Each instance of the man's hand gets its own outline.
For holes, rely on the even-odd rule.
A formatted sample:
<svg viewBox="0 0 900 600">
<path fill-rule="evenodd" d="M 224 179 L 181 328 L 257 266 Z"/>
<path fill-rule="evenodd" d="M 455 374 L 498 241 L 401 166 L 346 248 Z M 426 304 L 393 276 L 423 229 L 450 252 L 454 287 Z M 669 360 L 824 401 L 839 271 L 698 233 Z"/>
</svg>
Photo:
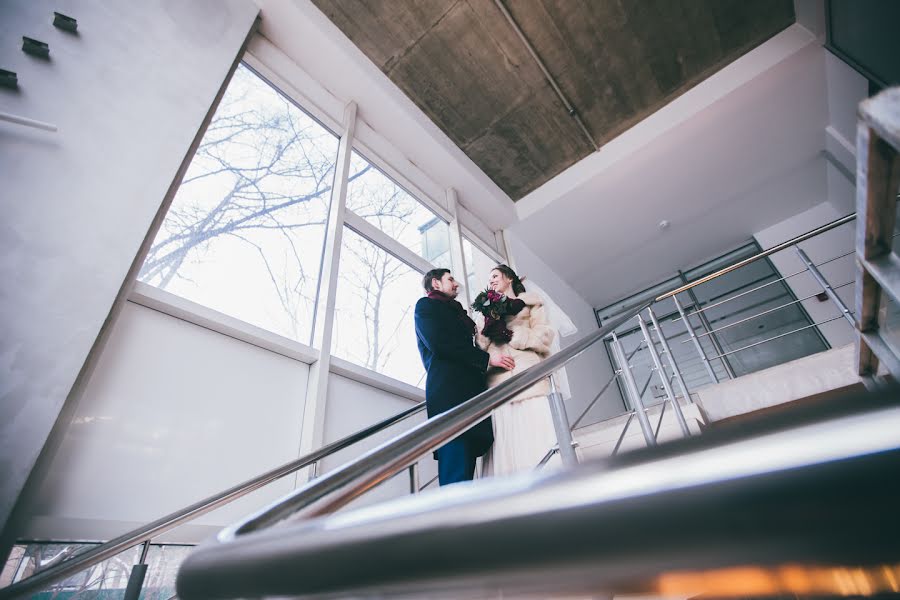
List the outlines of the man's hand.
<svg viewBox="0 0 900 600">
<path fill-rule="evenodd" d="M 490 358 L 489 364 L 494 367 L 497 367 L 506 370 L 511 370 L 515 368 L 515 361 L 512 357 L 508 356 L 494 356 Z"/>
</svg>

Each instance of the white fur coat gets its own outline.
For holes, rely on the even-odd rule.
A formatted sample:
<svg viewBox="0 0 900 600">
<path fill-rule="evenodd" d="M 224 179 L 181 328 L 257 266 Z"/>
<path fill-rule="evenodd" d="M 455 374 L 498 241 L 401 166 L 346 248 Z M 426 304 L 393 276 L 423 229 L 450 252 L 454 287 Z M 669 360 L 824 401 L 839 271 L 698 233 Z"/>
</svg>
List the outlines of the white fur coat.
<svg viewBox="0 0 900 600">
<path fill-rule="evenodd" d="M 510 371 L 492 367 L 487 371 L 487 385 L 493 387 L 543 360 L 549 355 L 555 334 L 554 330 L 550 327 L 543 301 L 540 295 L 527 291 L 517 296 L 527 305 L 516 315 L 506 318 L 506 326 L 513 333 L 510 343 L 496 343 L 481 334 L 484 324 L 484 316 L 476 312 L 477 335 L 475 340 L 481 348 L 489 353 L 492 358 L 499 355 L 511 356 L 517 365 Z M 546 395 L 550 392 L 549 381 L 545 379 L 517 395 L 513 400 L 517 401 L 536 396 Z"/>
</svg>

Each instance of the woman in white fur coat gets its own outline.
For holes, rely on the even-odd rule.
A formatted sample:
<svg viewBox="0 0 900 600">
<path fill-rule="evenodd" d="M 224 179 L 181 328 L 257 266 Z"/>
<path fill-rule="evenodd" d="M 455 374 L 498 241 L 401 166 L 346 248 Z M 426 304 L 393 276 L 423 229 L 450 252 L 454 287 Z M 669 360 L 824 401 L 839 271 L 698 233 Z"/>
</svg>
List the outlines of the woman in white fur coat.
<svg viewBox="0 0 900 600">
<path fill-rule="evenodd" d="M 545 455 L 557 442 L 547 396 L 550 390 L 549 380 L 544 379 L 493 411 L 494 445 L 485 457 L 483 475 L 503 475 L 534 469 Z M 487 385 L 493 387 L 543 360 L 549 355 L 555 332 L 550 326 L 543 298 L 535 292 L 527 292 L 522 282 L 513 270 L 505 265 L 498 265 L 491 273 L 488 287 L 510 298 L 521 300 L 526 305 L 517 314 L 505 317 L 506 327 L 512 334 L 508 342 L 484 336 L 484 316 L 476 312 L 477 333 L 475 338 L 479 346 L 493 357 L 500 355 L 511 356 L 515 362 L 515 368 L 509 371 L 492 368 L 487 371 Z"/>
</svg>

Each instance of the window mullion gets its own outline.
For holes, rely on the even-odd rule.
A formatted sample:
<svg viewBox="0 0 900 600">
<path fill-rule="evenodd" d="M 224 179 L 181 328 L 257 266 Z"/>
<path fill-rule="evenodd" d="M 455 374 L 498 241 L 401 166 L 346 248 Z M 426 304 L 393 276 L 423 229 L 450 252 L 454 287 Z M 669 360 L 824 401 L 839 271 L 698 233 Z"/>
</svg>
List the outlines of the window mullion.
<svg viewBox="0 0 900 600">
<path fill-rule="evenodd" d="M 450 239 L 451 261 L 455 277 L 462 282 L 466 282 L 466 271 L 462 245 L 462 235 L 458 213 L 458 200 L 456 191 L 452 188 L 447 188 L 447 202 L 452 218 L 450 222 Z M 472 292 L 467 283 L 462 288 L 462 303 L 468 310 L 471 304 Z"/>
<path fill-rule="evenodd" d="M 488 257 L 500 263 L 506 263 L 506 259 L 503 257 L 503 253 L 498 251 L 491 247 L 473 231 L 463 225 L 460 225 L 460 229 L 464 237 Z"/>
<path fill-rule="evenodd" d="M 406 247 L 349 209 L 347 209 L 345 216 L 345 225 L 372 243 L 407 265 L 423 274 L 434 267 L 431 263 Z"/>
<path fill-rule="evenodd" d="M 344 118 L 344 132 L 340 140 L 327 224 L 324 252 L 315 312 L 315 324 L 313 334 L 313 345 L 318 353 L 318 358 L 310 370 L 301 433 L 299 454 L 303 455 L 322 445 L 324 434 L 325 417 L 332 345 L 335 300 L 338 278 L 346 209 L 346 200 L 350 165 L 356 121 L 357 105 L 351 101 L 346 108 Z"/>
</svg>

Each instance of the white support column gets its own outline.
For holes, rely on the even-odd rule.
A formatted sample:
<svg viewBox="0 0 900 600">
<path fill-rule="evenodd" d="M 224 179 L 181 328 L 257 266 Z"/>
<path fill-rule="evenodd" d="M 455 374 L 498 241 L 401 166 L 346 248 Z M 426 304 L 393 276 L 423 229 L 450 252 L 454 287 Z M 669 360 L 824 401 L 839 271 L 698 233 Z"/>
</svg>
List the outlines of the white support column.
<svg viewBox="0 0 900 600">
<path fill-rule="evenodd" d="M 472 301 L 473 295 L 473 291 L 468 289 L 468 283 L 466 277 L 465 263 L 462 246 L 462 236 L 458 214 L 458 200 L 456 192 L 454 188 L 448 188 L 446 193 L 448 209 L 453 219 L 449 222 L 450 234 L 450 246 L 452 270 L 455 278 L 462 283 L 463 292 L 458 299 L 468 310 Z"/>
<path fill-rule="evenodd" d="M 346 197 L 353 142 L 355 132 L 357 105 L 351 101 L 344 111 L 344 131 L 339 144 L 334 184 L 331 197 L 327 224 L 323 259 L 317 297 L 313 335 L 313 345 L 318 355 L 316 362 L 311 366 L 306 393 L 306 397 L 300 441 L 299 455 L 303 455 L 321 446 L 323 442 L 325 413 L 329 378 L 336 291 L 338 279 L 342 241 L 346 210 Z"/>
</svg>

